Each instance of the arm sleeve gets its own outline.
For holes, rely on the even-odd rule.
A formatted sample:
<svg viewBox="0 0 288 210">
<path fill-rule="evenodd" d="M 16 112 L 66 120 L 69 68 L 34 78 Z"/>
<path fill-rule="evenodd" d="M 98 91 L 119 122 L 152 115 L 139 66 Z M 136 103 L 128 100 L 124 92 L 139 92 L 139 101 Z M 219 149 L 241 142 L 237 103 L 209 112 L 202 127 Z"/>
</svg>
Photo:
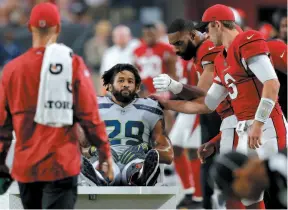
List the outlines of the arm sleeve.
<svg viewBox="0 0 288 210">
<path fill-rule="evenodd" d="M 78 58 L 78 63 L 75 74 L 76 75 L 74 89 L 75 98 L 74 102 L 75 108 L 74 107 L 75 115 L 77 119 L 81 125 L 85 133 L 86 137 L 92 145 L 96 146 L 101 154 L 105 158 L 110 157 L 110 148 L 104 122 L 101 120 L 98 108 L 96 93 L 93 86 L 89 71 L 87 69 L 82 59 Z"/>
<path fill-rule="evenodd" d="M 4 77 L 2 77 L 0 83 L 0 165 L 4 164 L 5 162 L 6 156 L 12 140 L 13 138 L 12 132 L 13 132 L 12 116 L 9 109 L 7 98 L 5 92 L 5 88 L 3 80 Z"/>
<path fill-rule="evenodd" d="M 263 83 L 266 81 L 273 79 L 277 79 L 277 76 L 273 66 L 268 56 L 263 54 L 262 55 L 258 55 L 251 57 L 247 60 L 247 63 L 249 68 L 262 83 Z"/>
<path fill-rule="evenodd" d="M 205 103 L 208 108 L 213 111 L 217 108 L 220 103 L 227 97 L 228 93 L 227 89 L 224 87 L 216 83 L 213 83 L 209 90 L 208 90 L 207 94 L 205 98 Z"/>
</svg>

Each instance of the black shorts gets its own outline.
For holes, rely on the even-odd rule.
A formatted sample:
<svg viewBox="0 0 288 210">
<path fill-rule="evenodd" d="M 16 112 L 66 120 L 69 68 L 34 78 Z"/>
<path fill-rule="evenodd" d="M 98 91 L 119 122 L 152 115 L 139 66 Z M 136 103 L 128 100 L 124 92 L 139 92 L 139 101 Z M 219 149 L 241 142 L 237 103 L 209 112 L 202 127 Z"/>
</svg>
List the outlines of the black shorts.
<svg viewBox="0 0 288 210">
<path fill-rule="evenodd" d="M 220 126 L 221 124 L 221 120 L 219 116 L 216 112 L 212 112 L 214 113 L 206 114 L 201 114 L 200 117 L 201 130 L 202 144 L 206 143 L 207 142 L 214 137 L 219 133 Z M 201 182 L 202 186 L 203 200 L 202 204 L 204 209 L 212 209 L 212 206 L 211 197 L 213 193 L 213 189 L 211 186 L 212 180 L 210 176 L 209 175 L 209 169 L 211 165 L 213 162 L 213 156 L 210 157 L 206 159 L 206 163 L 201 165 Z"/>
<path fill-rule="evenodd" d="M 18 182 L 19 186 L 21 200 L 23 205 L 24 209 L 73 209 L 75 205 L 77 197 L 77 182 L 78 176 L 73 176 L 75 177 L 70 177 L 60 180 L 48 182 L 40 182 L 24 183 Z"/>
</svg>

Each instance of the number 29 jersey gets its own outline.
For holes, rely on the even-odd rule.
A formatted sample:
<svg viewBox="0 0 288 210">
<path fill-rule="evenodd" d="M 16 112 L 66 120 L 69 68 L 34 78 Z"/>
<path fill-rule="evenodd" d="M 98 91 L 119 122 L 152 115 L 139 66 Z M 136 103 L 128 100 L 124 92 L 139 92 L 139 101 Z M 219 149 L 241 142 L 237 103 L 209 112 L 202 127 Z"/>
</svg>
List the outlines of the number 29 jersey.
<svg viewBox="0 0 288 210">
<path fill-rule="evenodd" d="M 238 120 L 250 120 L 254 119 L 256 111 L 260 102 L 262 94 L 263 85 L 249 68 L 246 62 L 248 59 L 254 56 L 264 54 L 269 54 L 269 49 L 264 39 L 260 33 L 253 30 L 251 30 L 238 34 L 231 44 L 227 52 L 224 50 L 218 54 L 214 61 L 215 74 L 214 81 L 216 83 L 225 86 L 228 91 L 231 101 L 233 109 Z M 277 102 L 270 116 L 277 114 L 282 114 L 281 108 Z"/>
<path fill-rule="evenodd" d="M 149 98 L 137 98 L 128 105 L 124 107 L 119 106 L 118 104 L 114 103 L 110 97 L 98 97 L 99 111 L 102 119 L 105 123 L 106 127 L 106 131 L 110 142 L 111 147 L 120 155 L 128 148 L 133 145 L 137 145 L 144 142 L 152 146 L 150 141 L 152 134 L 152 132 L 157 122 L 161 119 L 163 119 L 163 111 L 158 102 Z"/>
</svg>

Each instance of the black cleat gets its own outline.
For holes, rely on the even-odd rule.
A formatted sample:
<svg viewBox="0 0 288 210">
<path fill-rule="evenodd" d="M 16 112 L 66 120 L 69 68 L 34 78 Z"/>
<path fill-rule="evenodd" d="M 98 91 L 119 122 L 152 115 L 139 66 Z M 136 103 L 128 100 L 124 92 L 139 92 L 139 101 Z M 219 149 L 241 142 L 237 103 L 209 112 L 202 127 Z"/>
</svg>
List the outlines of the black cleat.
<svg viewBox="0 0 288 210">
<path fill-rule="evenodd" d="M 198 202 L 193 200 L 192 198 L 192 194 L 191 196 L 185 196 L 179 203 L 176 208 L 179 209 L 201 209 L 202 207 L 202 202 Z"/>
<path fill-rule="evenodd" d="M 81 173 L 88 179 L 94 183 L 98 186 L 108 186 L 108 183 L 98 175 L 97 174 L 92 164 L 87 158 L 83 157 L 82 158 L 82 162 Z"/>
<path fill-rule="evenodd" d="M 159 154 L 157 150 L 153 149 L 151 149 L 146 155 L 145 159 L 143 163 L 142 169 L 140 171 L 140 175 L 137 181 L 137 183 L 141 183 L 142 186 L 153 186 L 156 184 L 159 173 L 160 175 L 159 160 Z"/>
</svg>

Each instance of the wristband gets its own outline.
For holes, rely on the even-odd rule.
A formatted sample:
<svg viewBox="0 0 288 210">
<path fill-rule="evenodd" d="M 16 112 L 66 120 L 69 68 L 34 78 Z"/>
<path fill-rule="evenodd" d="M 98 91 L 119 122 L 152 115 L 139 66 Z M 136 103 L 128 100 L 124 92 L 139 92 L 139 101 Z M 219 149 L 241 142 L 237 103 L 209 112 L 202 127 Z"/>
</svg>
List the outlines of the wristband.
<svg viewBox="0 0 288 210">
<path fill-rule="evenodd" d="M 268 98 L 261 98 L 261 100 L 257 109 L 255 116 L 255 120 L 265 123 L 268 118 L 269 118 L 272 111 L 275 105 L 275 102 L 272 100 Z"/>
<path fill-rule="evenodd" d="M 175 94 L 179 94 L 182 90 L 183 88 L 183 84 L 180 84 L 182 83 L 176 81 L 172 79 L 170 79 L 170 82 L 169 87 L 168 85 L 170 91 Z"/>
</svg>

